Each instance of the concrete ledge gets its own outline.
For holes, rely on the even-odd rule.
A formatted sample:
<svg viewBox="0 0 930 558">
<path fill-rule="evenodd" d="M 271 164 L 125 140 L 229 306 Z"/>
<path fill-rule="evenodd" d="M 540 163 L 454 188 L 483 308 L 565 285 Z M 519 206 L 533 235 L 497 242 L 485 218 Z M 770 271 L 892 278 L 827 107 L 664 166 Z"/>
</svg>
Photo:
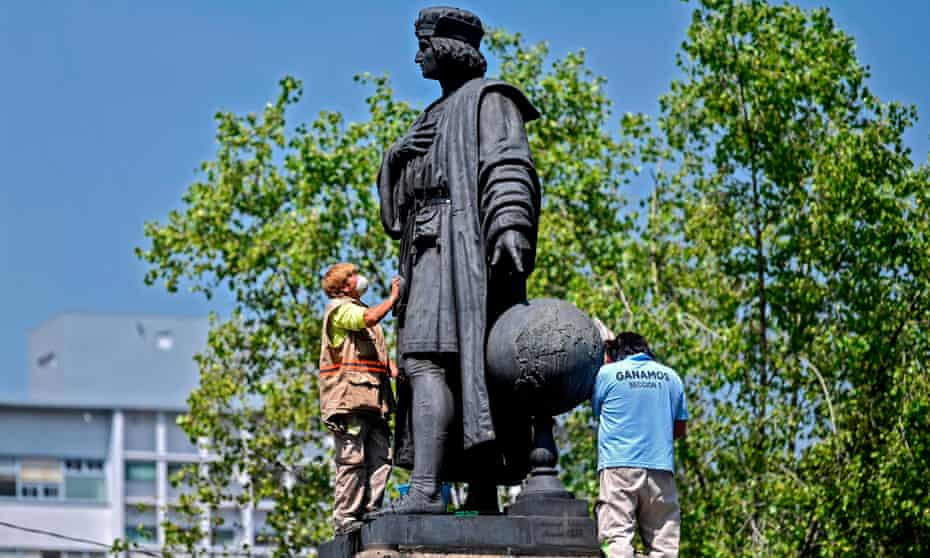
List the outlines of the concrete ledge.
<svg viewBox="0 0 930 558">
<path fill-rule="evenodd" d="M 450 515 L 403 515 L 382 517 L 366 524 L 361 530 L 347 537 L 338 537 L 319 546 L 319 558 L 461 557 L 510 556 L 572 558 L 601 556 L 597 543 L 595 522 L 589 517 L 562 517 L 495 515 L 461 517 Z"/>
<path fill-rule="evenodd" d="M 503 554 L 481 554 L 441 553 L 428 553 L 413 551 L 376 551 L 363 551 L 355 555 L 355 558 L 495 558 L 506 555 Z M 577 555 L 573 556 L 537 555 L 519 555 L 525 558 L 578 558 Z M 600 558 L 600 553 L 596 557 Z"/>
</svg>

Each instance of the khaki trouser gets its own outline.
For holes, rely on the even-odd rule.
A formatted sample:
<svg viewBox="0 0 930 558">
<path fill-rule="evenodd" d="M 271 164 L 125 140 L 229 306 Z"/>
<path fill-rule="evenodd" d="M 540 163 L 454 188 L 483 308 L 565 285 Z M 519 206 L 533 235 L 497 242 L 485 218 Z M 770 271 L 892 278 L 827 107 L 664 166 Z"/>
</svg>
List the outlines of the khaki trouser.
<svg viewBox="0 0 930 558">
<path fill-rule="evenodd" d="M 632 558 L 634 554 L 632 542 L 637 524 L 649 557 L 678 557 L 680 530 L 680 511 L 674 477 L 671 472 L 651 469 L 618 467 L 602 469 L 599 474 L 600 489 L 595 511 L 597 519 L 600 544 L 607 543 L 608 558 Z"/>
<path fill-rule="evenodd" d="M 333 520 L 337 529 L 361 517 L 367 512 L 376 510 L 380 506 L 391 465 L 388 424 L 384 420 L 376 416 L 354 415 L 346 415 L 344 422 L 346 428 L 344 432 L 334 432 L 336 471 L 334 493 Z"/>
</svg>

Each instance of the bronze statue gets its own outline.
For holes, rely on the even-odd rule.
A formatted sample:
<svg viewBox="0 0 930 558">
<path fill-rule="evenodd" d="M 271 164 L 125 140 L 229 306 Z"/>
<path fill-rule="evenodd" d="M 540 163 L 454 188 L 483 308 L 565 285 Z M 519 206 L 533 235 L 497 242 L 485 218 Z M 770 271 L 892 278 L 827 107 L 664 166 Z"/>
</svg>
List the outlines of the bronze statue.
<svg viewBox="0 0 930 558">
<path fill-rule="evenodd" d="M 497 509 L 496 484 L 518 483 L 528 472 L 532 437 L 528 415 L 509 406 L 486 380 L 485 343 L 495 318 L 512 306 L 526 301 L 526 277 L 533 271 L 541 193 L 524 126 L 540 114 L 514 85 L 484 78 L 487 64 L 479 49 L 483 31 L 479 17 L 463 9 L 440 7 L 421 10 L 414 29 L 420 46 L 415 60 L 425 78 L 439 81 L 443 94 L 416 119 L 409 132 L 386 151 L 378 179 L 382 222 L 389 235 L 400 242 L 399 269 L 407 284 L 394 312 L 398 319 L 398 362 L 409 380 L 410 393 L 400 393 L 395 444 L 395 463 L 413 468 L 409 491 L 403 499 L 385 507 L 382 513 L 439 513 L 445 510 L 440 497 L 440 480 L 469 481 L 469 508 Z"/>
</svg>

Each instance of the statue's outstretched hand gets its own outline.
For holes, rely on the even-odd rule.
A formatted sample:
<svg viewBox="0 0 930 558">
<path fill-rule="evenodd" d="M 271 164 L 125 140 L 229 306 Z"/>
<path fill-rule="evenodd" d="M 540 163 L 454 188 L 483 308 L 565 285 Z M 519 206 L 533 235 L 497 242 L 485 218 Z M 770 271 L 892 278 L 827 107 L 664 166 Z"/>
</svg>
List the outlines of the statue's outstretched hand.
<svg viewBox="0 0 930 558">
<path fill-rule="evenodd" d="M 525 275 L 531 259 L 532 247 L 524 234 L 517 230 L 506 230 L 497 237 L 490 263 L 492 270 L 497 274 L 504 274 Z"/>
<path fill-rule="evenodd" d="M 424 124 L 413 129 L 409 133 L 398 140 L 390 149 L 388 153 L 389 161 L 393 164 L 402 163 L 426 153 L 434 140 L 436 133 L 435 121 Z"/>
</svg>

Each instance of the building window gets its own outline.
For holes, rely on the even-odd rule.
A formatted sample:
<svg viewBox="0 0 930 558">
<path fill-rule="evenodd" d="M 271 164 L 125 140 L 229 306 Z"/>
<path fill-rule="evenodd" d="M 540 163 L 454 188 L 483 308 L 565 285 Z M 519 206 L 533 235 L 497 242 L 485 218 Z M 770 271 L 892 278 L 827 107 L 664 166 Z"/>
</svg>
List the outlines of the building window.
<svg viewBox="0 0 930 558">
<path fill-rule="evenodd" d="M 219 527 L 213 530 L 213 545 L 218 546 L 225 546 L 234 545 L 237 539 L 236 530 L 230 527 L 224 527 Z"/>
<path fill-rule="evenodd" d="M 133 482 L 155 482 L 155 462 L 126 462 L 126 480 Z"/>
<path fill-rule="evenodd" d="M 4 473 L 0 473 L 0 497 L 16 497 L 16 480 L 15 476 Z"/>
<path fill-rule="evenodd" d="M 221 509 L 216 511 L 218 516 L 213 520 L 219 523 L 212 527 L 212 544 L 215 546 L 229 546 L 237 544 L 242 530 L 241 515 L 240 510 Z"/>
<path fill-rule="evenodd" d="M 67 476 L 65 483 L 65 497 L 69 500 L 82 500 L 102 502 L 105 501 L 104 480 L 102 477 L 96 478 L 92 477 L 72 476 Z"/>
<path fill-rule="evenodd" d="M 198 474 L 197 465 L 190 463 L 167 463 L 167 496 L 170 498 L 176 498 L 183 494 L 191 491 L 191 484 L 196 478 Z"/>
<path fill-rule="evenodd" d="M 65 463 L 65 479 L 64 484 L 65 498 L 69 500 L 79 500 L 101 502 L 105 501 L 105 479 L 102 460 L 95 460 L 67 459 Z"/>
<path fill-rule="evenodd" d="M 20 484 L 20 497 L 27 499 L 39 499 L 56 500 L 60 499 L 60 488 L 63 481 L 62 464 L 61 460 L 37 459 L 23 459 L 20 464 L 19 478 Z"/>
<path fill-rule="evenodd" d="M 173 477 L 180 477 L 182 472 L 186 470 L 191 471 L 191 467 L 195 464 L 187 463 L 167 463 L 167 472 L 169 483 Z M 186 473 L 185 476 L 189 475 L 192 473 Z"/>
<path fill-rule="evenodd" d="M 127 412 L 125 415 L 126 419 L 125 426 L 125 446 L 127 450 L 144 451 L 155 452 L 156 425 L 155 414 L 148 412 Z"/>
<path fill-rule="evenodd" d="M 66 474 L 103 474 L 103 460 L 93 460 L 67 459 L 65 462 L 65 468 Z"/>
<path fill-rule="evenodd" d="M 0 458 L 0 497 L 16 497 L 17 493 L 17 468 L 16 461 L 11 458 Z"/>
<path fill-rule="evenodd" d="M 20 467 L 20 474 L 22 482 L 51 483 L 55 483 L 60 484 L 62 480 L 62 470 L 61 461 L 57 460 L 43 459 L 22 459 Z"/>
<path fill-rule="evenodd" d="M 169 507 L 166 512 L 166 521 L 171 524 L 173 530 L 191 536 L 195 536 L 198 538 L 202 538 L 198 530 L 202 520 L 203 516 L 196 514 L 192 516 L 187 514 L 176 508 Z"/>
<path fill-rule="evenodd" d="M 166 417 L 166 446 L 167 451 L 173 453 L 196 454 L 198 451 L 196 444 L 192 442 L 188 436 L 177 423 L 179 415 L 169 413 Z"/>
<path fill-rule="evenodd" d="M 30 483 L 23 483 L 20 487 L 20 494 L 21 498 L 26 499 L 59 500 L 60 496 L 59 485 L 52 484 Z"/>
<path fill-rule="evenodd" d="M 157 517 L 154 507 L 149 507 L 141 508 L 137 506 L 127 506 L 125 510 L 125 533 L 126 537 L 130 542 L 145 543 L 157 543 Z"/>
<path fill-rule="evenodd" d="M 136 497 L 154 497 L 156 490 L 155 486 L 156 476 L 156 468 L 154 462 L 127 462 L 125 466 L 125 488 L 127 496 Z"/>
<path fill-rule="evenodd" d="M 128 541 L 136 543 L 155 543 L 156 541 L 157 531 L 155 525 L 126 525 L 126 537 Z"/>
<path fill-rule="evenodd" d="M 264 546 L 269 545 L 274 542 L 275 532 L 273 528 L 267 523 L 267 518 L 268 512 L 256 510 L 253 513 L 253 533 L 254 541 L 257 546 Z"/>
</svg>

